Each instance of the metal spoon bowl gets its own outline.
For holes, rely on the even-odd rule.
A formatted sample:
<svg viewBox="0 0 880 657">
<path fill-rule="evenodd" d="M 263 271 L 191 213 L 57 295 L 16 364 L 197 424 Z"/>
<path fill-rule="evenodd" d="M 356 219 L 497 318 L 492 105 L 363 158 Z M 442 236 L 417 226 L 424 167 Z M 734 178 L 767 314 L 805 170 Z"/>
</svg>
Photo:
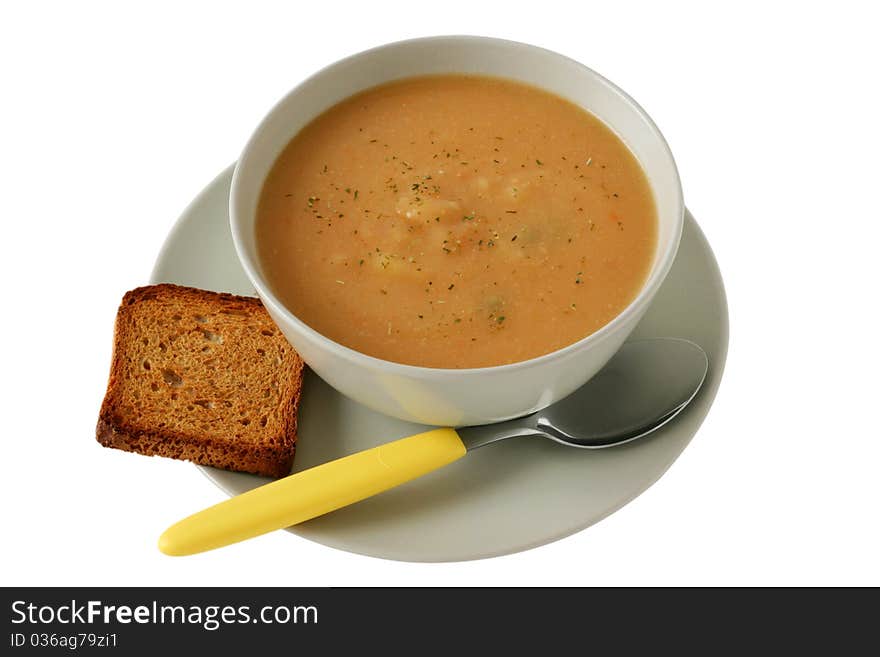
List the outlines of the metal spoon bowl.
<svg viewBox="0 0 880 657">
<path fill-rule="evenodd" d="M 696 395 L 705 380 L 708 370 L 708 357 L 701 347 L 687 340 L 675 338 L 656 338 L 632 341 L 625 344 L 596 376 L 569 396 L 536 413 L 497 424 L 459 428 L 458 434 L 469 451 L 508 438 L 531 435 L 542 436 L 565 445 L 586 449 L 602 449 L 627 443 L 647 435 L 666 424 L 685 408 Z"/>
</svg>

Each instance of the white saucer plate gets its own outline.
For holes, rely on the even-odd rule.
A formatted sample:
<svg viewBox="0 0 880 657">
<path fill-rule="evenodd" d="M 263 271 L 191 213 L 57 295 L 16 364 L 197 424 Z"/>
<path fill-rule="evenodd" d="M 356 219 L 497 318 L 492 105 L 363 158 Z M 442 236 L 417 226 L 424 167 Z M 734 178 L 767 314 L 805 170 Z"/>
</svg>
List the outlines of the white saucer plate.
<svg viewBox="0 0 880 657">
<path fill-rule="evenodd" d="M 723 282 L 711 249 L 689 211 L 676 261 L 661 290 L 632 337 L 672 336 L 690 339 L 703 347 L 710 359 L 709 375 L 699 395 L 681 415 L 647 439 L 612 449 L 597 451 L 570 449 L 547 440 L 528 438 L 506 441 L 474 452 L 441 470 L 370 499 L 289 529 L 304 538 L 346 551 L 395 560 L 426 562 L 471 560 L 516 552 L 545 544 L 583 530 L 625 505 L 657 481 L 689 443 L 707 414 L 720 383 L 728 346 L 728 316 Z M 239 294 L 256 295 L 237 260 L 229 233 L 228 196 L 233 167 L 228 168 L 206 187 L 184 212 L 167 238 L 150 279 Z M 309 371 L 306 378 L 299 418 L 299 432 L 294 472 L 419 431 L 425 428 L 380 415 L 346 398 Z M 239 494 L 268 481 L 259 477 L 200 466 L 204 474 L 229 495 Z"/>
</svg>

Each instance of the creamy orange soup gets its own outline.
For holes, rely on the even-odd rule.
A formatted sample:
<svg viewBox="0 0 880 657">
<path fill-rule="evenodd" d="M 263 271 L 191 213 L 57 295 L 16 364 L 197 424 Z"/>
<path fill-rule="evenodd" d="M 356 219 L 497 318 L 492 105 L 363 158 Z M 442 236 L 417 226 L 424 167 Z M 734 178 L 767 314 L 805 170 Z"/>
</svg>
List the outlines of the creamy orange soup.
<svg viewBox="0 0 880 657">
<path fill-rule="evenodd" d="M 511 363 L 546 354 L 580 340 L 608 323 L 635 298 L 651 267 L 656 241 L 656 212 L 651 189 L 635 157 L 608 127 L 580 107 L 540 89 L 501 79 L 452 75 L 407 79 L 368 90 L 331 108 L 304 128 L 280 154 L 266 181 L 259 201 L 256 231 L 260 261 L 272 289 L 295 315 L 322 334 L 359 352 L 395 362 L 441 368 L 483 367 Z"/>
</svg>

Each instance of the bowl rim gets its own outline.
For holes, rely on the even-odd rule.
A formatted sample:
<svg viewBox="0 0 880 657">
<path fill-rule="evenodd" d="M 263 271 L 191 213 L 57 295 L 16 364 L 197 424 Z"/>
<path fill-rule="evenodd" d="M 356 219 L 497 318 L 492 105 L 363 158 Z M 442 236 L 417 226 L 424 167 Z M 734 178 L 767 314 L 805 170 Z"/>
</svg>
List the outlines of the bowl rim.
<svg viewBox="0 0 880 657">
<path fill-rule="evenodd" d="M 519 41 L 475 35 L 437 35 L 390 42 L 358 52 L 326 65 L 297 84 L 272 106 L 251 133 L 236 163 L 230 187 L 229 202 L 230 227 L 235 250 L 241 265 L 263 302 L 283 317 L 301 333 L 352 363 L 411 378 L 428 379 L 507 373 L 553 364 L 606 340 L 650 303 L 672 266 L 679 247 L 684 223 L 684 201 L 680 178 L 674 157 L 664 136 L 648 113 L 627 93 L 605 77 L 578 61 L 555 51 Z M 453 43 L 462 41 L 501 45 L 541 52 L 573 65 L 594 78 L 609 91 L 618 95 L 647 124 L 669 161 L 674 184 L 675 222 L 672 235 L 665 250 L 657 255 L 657 263 L 637 294 L 623 310 L 601 328 L 579 340 L 551 352 L 525 360 L 500 365 L 464 368 L 439 368 L 407 364 L 371 356 L 335 341 L 311 327 L 293 313 L 276 297 L 243 244 L 245 227 L 253 230 L 254 221 L 243 221 L 235 209 L 238 202 L 241 165 L 246 160 L 256 141 L 279 110 L 307 84 L 357 59 L 382 50 L 402 47 L 416 43 L 442 42 Z"/>
</svg>

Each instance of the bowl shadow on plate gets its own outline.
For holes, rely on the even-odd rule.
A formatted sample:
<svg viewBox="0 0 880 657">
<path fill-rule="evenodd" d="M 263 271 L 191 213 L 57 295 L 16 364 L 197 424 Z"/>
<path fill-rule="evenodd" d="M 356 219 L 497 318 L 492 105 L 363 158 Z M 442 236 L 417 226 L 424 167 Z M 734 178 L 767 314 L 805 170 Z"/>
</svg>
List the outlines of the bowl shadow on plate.
<svg viewBox="0 0 880 657">
<path fill-rule="evenodd" d="M 425 506 L 436 508 L 458 506 L 472 497 L 479 497 L 486 487 L 497 486 L 499 478 L 518 477 L 527 469 L 531 460 L 514 453 L 524 449 L 541 451 L 563 447 L 542 439 L 517 439 L 504 449 L 493 446 L 465 455 L 469 467 L 462 469 L 460 461 L 369 499 L 303 524 L 313 528 L 323 524 L 343 523 L 350 528 L 387 522 L 390 516 L 402 521 L 409 515 L 424 513 Z M 313 372 L 309 371 L 306 376 L 302 403 L 300 409 L 298 448 L 293 469 L 295 473 L 343 456 L 433 428 L 389 418 L 348 399 L 334 390 Z M 340 436 L 351 436 L 355 431 L 360 437 L 356 448 L 349 439 L 345 445 Z M 527 443 L 547 443 L 534 446 Z"/>
<path fill-rule="evenodd" d="M 467 467 L 460 461 L 366 500 L 304 523 L 302 527 L 310 531 L 331 531 L 334 526 L 345 526 L 350 530 L 383 528 L 392 517 L 396 523 L 404 523 L 408 520 L 424 515 L 429 508 L 432 513 L 445 509 L 454 510 L 500 485 L 502 479 L 519 478 L 527 473 L 529 457 L 520 455 L 523 450 L 532 452 L 555 448 L 551 444 L 538 446 L 531 444 L 545 441 L 524 438 L 512 441 L 508 448 L 504 450 L 490 448 L 464 456 L 468 461 Z M 483 461 L 485 465 L 476 462 Z"/>
</svg>

